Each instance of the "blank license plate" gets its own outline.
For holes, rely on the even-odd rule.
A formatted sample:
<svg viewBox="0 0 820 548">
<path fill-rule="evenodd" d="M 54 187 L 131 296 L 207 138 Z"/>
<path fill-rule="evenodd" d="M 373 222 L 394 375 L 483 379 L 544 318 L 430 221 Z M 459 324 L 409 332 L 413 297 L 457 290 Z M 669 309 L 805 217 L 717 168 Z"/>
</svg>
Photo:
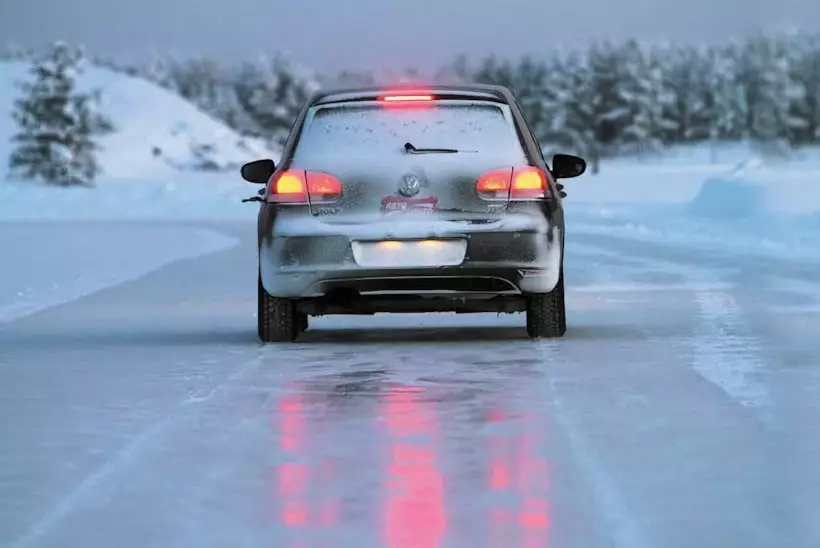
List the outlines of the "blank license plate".
<svg viewBox="0 0 820 548">
<path fill-rule="evenodd" d="M 436 212 L 438 200 L 436 197 L 408 198 L 393 196 L 388 196 L 382 199 L 381 209 L 383 213 L 390 213 L 401 212 L 432 213 Z"/>
<path fill-rule="evenodd" d="M 460 239 L 450 240 L 394 240 L 374 242 L 352 242 L 352 249 L 355 261 L 362 267 L 435 267 L 460 265 L 464 260 L 466 249 L 466 240 Z"/>
</svg>

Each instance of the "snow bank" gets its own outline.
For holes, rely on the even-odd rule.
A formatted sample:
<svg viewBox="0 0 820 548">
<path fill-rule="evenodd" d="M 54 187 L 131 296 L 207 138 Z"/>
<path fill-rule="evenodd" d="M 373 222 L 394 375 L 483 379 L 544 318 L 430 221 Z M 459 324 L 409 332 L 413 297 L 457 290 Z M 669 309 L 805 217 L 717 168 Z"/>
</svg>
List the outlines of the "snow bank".
<svg viewBox="0 0 820 548">
<path fill-rule="evenodd" d="M 732 223 L 759 220 L 786 222 L 800 220 L 805 217 L 812 218 L 820 213 L 820 161 L 809 165 L 769 164 L 756 158 L 738 165 L 732 172 L 705 181 L 698 194 L 686 208 L 691 215 L 719 222 Z"/>
<path fill-rule="evenodd" d="M 630 163 L 622 160 L 604 166 L 598 175 L 585 174 L 578 178 L 563 181 L 568 197 L 565 202 L 566 207 L 572 207 L 577 204 L 594 205 L 605 207 L 629 204 L 642 204 L 649 206 L 664 204 L 680 204 L 687 203 L 696 197 L 704 179 L 712 177 L 726 170 L 728 166 L 718 165 L 693 165 L 689 166 L 649 165 Z"/>
<path fill-rule="evenodd" d="M 757 158 L 740 164 L 731 172 L 724 175 L 708 179 L 704 181 L 697 195 L 687 206 L 687 211 L 695 217 L 701 217 L 714 221 L 725 222 L 748 221 L 773 215 L 771 186 L 762 181 L 747 178 L 743 176 L 760 167 L 761 161 Z"/>
<path fill-rule="evenodd" d="M 571 207 L 576 204 L 596 204 L 612 206 L 631 204 L 661 205 L 690 203 L 698 196 L 704 181 L 723 176 L 736 170 L 739 164 L 748 160 L 753 154 L 751 146 L 741 143 L 720 144 L 714 148 L 707 144 L 675 146 L 665 150 L 661 155 L 630 156 L 603 160 L 600 174 L 592 175 L 589 171 L 580 178 L 568 180 L 564 183 L 569 196 L 566 203 Z"/>
<path fill-rule="evenodd" d="M 162 227 L 142 225 L 110 224 L 100 227 L 93 224 L 53 224 L 4 223 L 0 232 L 0 248 L 3 258 L 3 266 L 0 270 L 0 323 L 34 313 L 90 294 L 105 288 L 132 280 L 173 262 L 214 252 L 234 245 L 237 240 L 213 231 L 186 227 Z"/>
<path fill-rule="evenodd" d="M 705 208 L 719 215 L 721 201 L 711 204 L 711 197 L 718 197 L 719 192 L 734 196 L 734 192 L 726 185 L 736 184 L 741 187 L 738 192 L 750 190 L 749 185 L 765 186 L 773 209 L 789 214 L 820 211 L 820 149 L 813 147 L 796 150 L 788 157 L 776 157 L 761 155 L 754 146 L 744 143 L 725 143 L 713 148 L 707 144 L 676 146 L 665 150 L 662 155 L 649 155 L 642 157 L 625 157 L 605 160 L 598 175 L 587 174 L 565 182 L 569 197 L 565 203 L 570 207 L 579 204 L 587 205 L 616 206 L 633 204 L 660 205 L 688 205 L 698 202 L 697 206 L 706 215 Z"/>
<path fill-rule="evenodd" d="M 99 157 L 102 173 L 101 185 L 118 179 L 137 180 L 157 180 L 172 179 L 181 170 L 190 170 L 205 164 L 214 169 L 234 168 L 251 159 L 271 156 L 271 152 L 259 141 L 242 137 L 179 96 L 145 80 L 89 65 L 78 81 L 78 87 L 85 91 L 100 90 L 102 111 L 110 117 L 115 126 L 115 132 L 99 139 L 103 148 Z M 28 72 L 29 64 L 21 62 L 0 62 L 0 184 L 7 174 L 7 160 L 10 150 L 10 139 L 17 129 L 11 115 L 14 101 L 21 93 L 16 83 L 30 78 Z"/>
<path fill-rule="evenodd" d="M 769 192 L 767 186 L 758 182 L 727 178 L 715 178 L 705 181 L 698 194 L 688 207 L 689 212 L 696 216 L 704 217 L 711 220 L 720 221 L 748 220 L 765 216 L 768 210 Z"/>
<path fill-rule="evenodd" d="M 576 201 L 569 185 L 570 197 L 566 202 L 570 241 L 573 233 L 616 235 L 638 240 L 661 241 L 671 244 L 714 249 L 730 249 L 734 252 L 790 256 L 816 257 L 820 252 L 820 153 L 816 150 L 801 151 L 801 157 L 778 161 L 769 158 L 751 157 L 732 166 L 715 165 L 707 169 L 696 163 L 679 165 L 671 171 L 668 164 L 662 163 L 654 169 L 649 166 L 641 166 L 630 169 L 626 162 L 601 174 L 599 185 L 608 183 L 620 188 L 631 189 L 627 197 L 603 203 L 589 198 L 585 201 Z M 653 180 L 652 174 L 661 175 L 666 183 Z M 585 185 L 586 181 L 578 179 L 578 187 Z"/>
</svg>

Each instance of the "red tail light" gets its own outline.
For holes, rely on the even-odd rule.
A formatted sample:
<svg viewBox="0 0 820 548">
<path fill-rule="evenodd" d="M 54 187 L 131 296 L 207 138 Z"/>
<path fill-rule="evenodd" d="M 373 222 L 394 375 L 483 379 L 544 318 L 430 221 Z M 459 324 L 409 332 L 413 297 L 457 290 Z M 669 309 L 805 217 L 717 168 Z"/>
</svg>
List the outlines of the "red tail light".
<svg viewBox="0 0 820 548">
<path fill-rule="evenodd" d="M 476 184 L 476 190 L 482 198 L 507 200 L 509 197 L 513 172 L 513 168 L 506 168 L 504 169 L 494 170 L 486 173 L 479 178 Z"/>
<path fill-rule="evenodd" d="M 342 184 L 337 178 L 327 173 L 298 170 L 287 170 L 277 175 L 271 183 L 268 198 L 269 202 L 294 204 L 301 203 L 305 204 L 309 202 L 314 203 L 333 201 L 342 196 Z"/>
<path fill-rule="evenodd" d="M 546 196 L 548 186 L 546 172 L 534 166 L 521 166 L 494 170 L 486 173 L 480 177 L 476 184 L 476 190 L 482 198 L 493 200 L 522 200 L 542 198 Z"/>
<path fill-rule="evenodd" d="M 308 191 L 311 202 L 328 201 L 332 201 L 341 197 L 343 189 L 340 181 L 332 175 L 325 173 L 307 171 L 306 178 Z"/>
<path fill-rule="evenodd" d="M 546 173 L 541 169 L 531 166 L 515 168 L 513 172 L 512 187 L 510 191 L 510 199 L 535 199 L 545 197 L 548 188 L 547 177 Z"/>
</svg>

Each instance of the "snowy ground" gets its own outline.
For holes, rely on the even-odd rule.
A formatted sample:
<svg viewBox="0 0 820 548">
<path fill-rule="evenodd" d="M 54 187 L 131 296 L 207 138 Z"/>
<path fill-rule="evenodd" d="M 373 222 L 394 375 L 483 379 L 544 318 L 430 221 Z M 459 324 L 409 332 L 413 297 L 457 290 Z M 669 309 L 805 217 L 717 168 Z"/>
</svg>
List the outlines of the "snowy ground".
<svg viewBox="0 0 820 548">
<path fill-rule="evenodd" d="M 235 245 L 237 241 L 219 232 L 191 227 L 161 227 L 149 225 L 132 225 L 87 223 L 76 224 L 2 223 L 0 231 L 0 247 L 5 265 L 0 284 L 0 324 L 97 291 L 106 287 L 120 284 L 143 276 L 149 272 L 173 262 L 211 253 Z"/>
</svg>

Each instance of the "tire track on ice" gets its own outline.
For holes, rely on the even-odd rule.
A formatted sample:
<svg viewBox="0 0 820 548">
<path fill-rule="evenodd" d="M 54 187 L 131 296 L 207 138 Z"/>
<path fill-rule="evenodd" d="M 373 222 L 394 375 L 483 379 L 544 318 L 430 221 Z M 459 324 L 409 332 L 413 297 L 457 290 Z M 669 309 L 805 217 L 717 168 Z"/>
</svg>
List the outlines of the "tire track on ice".
<svg viewBox="0 0 820 548">
<path fill-rule="evenodd" d="M 680 257 L 681 250 L 667 252 L 661 257 L 639 243 L 617 240 L 619 249 L 599 247 L 599 253 L 604 257 L 621 258 L 625 256 L 642 261 L 646 269 L 677 274 L 684 278 L 684 284 L 668 284 L 668 290 L 686 291 L 691 293 L 699 311 L 689 339 L 692 345 L 691 367 L 701 377 L 719 388 L 731 399 L 741 406 L 757 410 L 762 420 L 769 421 L 768 410 L 772 404 L 769 388 L 762 378 L 767 368 L 766 352 L 760 338 L 755 335 L 746 317 L 747 313 L 738 303 L 733 294 L 738 285 L 735 280 L 737 266 L 730 263 L 715 263 L 714 257 L 709 259 L 712 269 L 697 265 L 697 258 L 692 256 Z M 580 249 L 592 251 L 599 245 L 579 244 Z M 654 337 L 650 327 L 644 330 L 650 339 Z M 659 287 L 652 286 L 645 290 L 658 290 Z M 642 291 L 641 286 L 634 286 L 635 291 Z"/>
<path fill-rule="evenodd" d="M 757 337 L 753 335 L 749 326 L 744 317 L 745 313 L 730 293 L 718 291 L 711 292 L 697 291 L 694 296 L 700 312 L 698 322 L 695 327 L 692 367 L 703 377 L 723 390 L 728 396 L 745 407 L 758 408 L 770 406 L 771 400 L 768 388 L 758 377 L 766 371 L 766 362 L 762 359 L 763 350 Z"/>
<path fill-rule="evenodd" d="M 87 497 L 92 496 L 103 483 L 144 453 L 166 433 L 190 415 L 195 415 L 199 409 L 199 404 L 206 402 L 219 393 L 224 392 L 243 380 L 248 374 L 252 374 L 269 356 L 262 347 L 255 357 L 241 364 L 221 382 L 217 386 L 196 391 L 185 396 L 168 414 L 165 418 L 148 427 L 118 451 L 95 471 L 84 478 L 73 490 L 51 507 L 20 537 L 11 543 L 7 548 L 27 548 L 34 545 L 52 531 L 64 519 L 80 506 Z"/>
<path fill-rule="evenodd" d="M 627 503 L 605 466 L 590 447 L 587 441 L 566 410 L 563 399 L 556 385 L 562 379 L 553 377 L 548 379 L 549 403 L 554 412 L 552 416 L 567 437 L 570 447 L 582 472 L 585 481 L 592 492 L 602 518 L 612 536 L 612 545 L 617 548 L 651 548 L 652 544 L 647 541 L 630 511 Z M 560 343 L 555 342 L 537 341 L 536 346 L 540 358 L 548 369 L 571 367 L 561 348 Z"/>
</svg>

